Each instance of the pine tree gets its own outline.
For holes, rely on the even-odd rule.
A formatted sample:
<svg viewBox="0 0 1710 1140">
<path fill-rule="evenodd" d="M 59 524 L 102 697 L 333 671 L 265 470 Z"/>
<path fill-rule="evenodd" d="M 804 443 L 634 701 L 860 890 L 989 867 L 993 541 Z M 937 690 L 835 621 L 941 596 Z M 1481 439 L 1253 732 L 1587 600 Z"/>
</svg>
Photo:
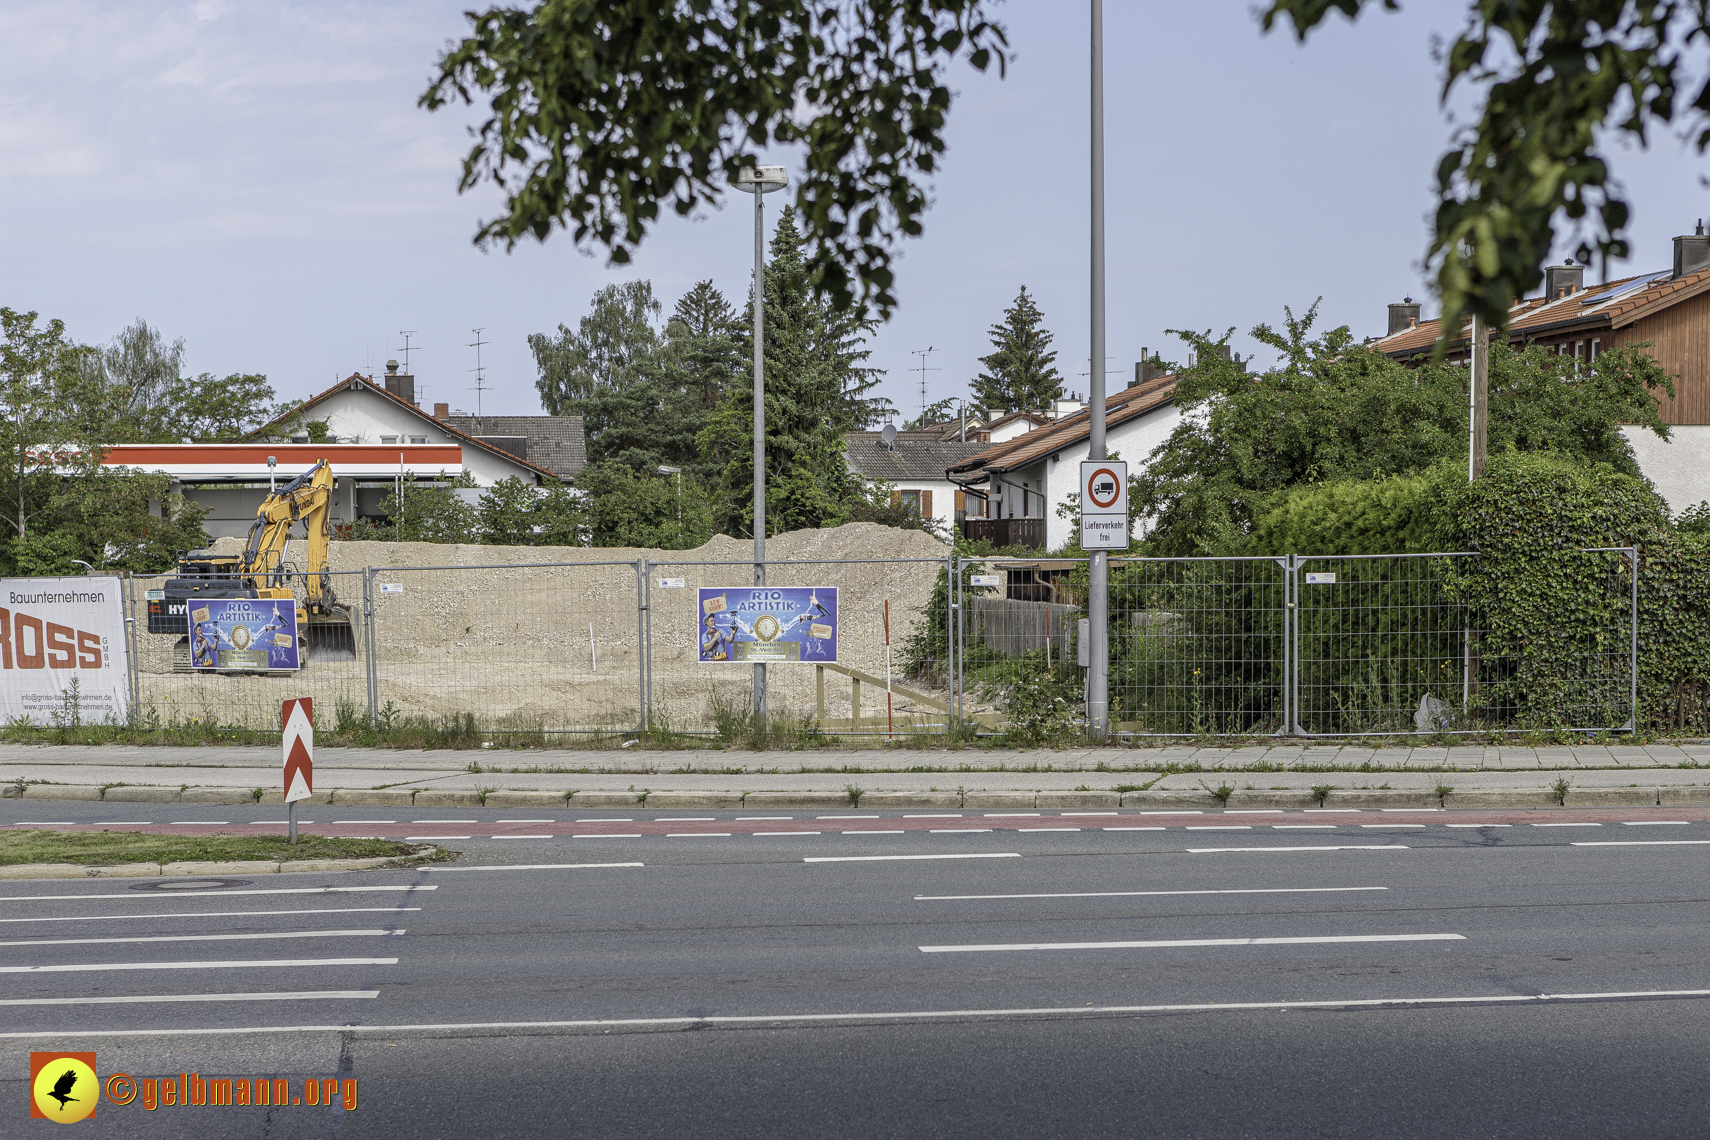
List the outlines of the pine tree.
<svg viewBox="0 0 1710 1140">
<path fill-rule="evenodd" d="M 844 456 L 843 433 L 870 425 L 881 414 L 886 402 L 867 396 L 881 373 L 863 363 L 871 356 L 864 342 L 877 323 L 854 312 L 840 312 L 813 294 L 793 210 L 785 208 L 773 236 L 765 281 L 764 333 L 768 533 L 818 526 L 839 519 L 853 483 Z M 752 535 L 752 366 L 726 394 L 711 425 L 699 436 L 703 456 L 722 465 L 714 510 L 718 530 L 731 535 Z M 751 333 L 743 355 L 752 360 Z"/>
<path fill-rule="evenodd" d="M 1040 410 L 1049 408 L 1053 401 L 1066 395 L 1062 378 L 1054 366 L 1057 353 L 1048 349 L 1054 337 L 1042 325 L 1042 314 L 1023 285 L 1014 304 L 1005 311 L 1003 323 L 991 327 L 989 332 L 995 351 L 979 360 L 986 369 L 973 382 L 974 403 L 993 411 Z"/>
</svg>

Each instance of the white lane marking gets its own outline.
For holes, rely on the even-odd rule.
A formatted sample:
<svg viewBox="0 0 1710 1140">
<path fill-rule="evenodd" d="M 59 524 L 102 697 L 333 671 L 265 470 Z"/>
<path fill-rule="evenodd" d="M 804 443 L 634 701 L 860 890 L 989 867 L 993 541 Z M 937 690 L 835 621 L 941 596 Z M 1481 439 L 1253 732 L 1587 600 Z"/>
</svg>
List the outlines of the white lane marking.
<svg viewBox="0 0 1710 1140">
<path fill-rule="evenodd" d="M 1027 833 L 1034 832 L 1079 832 L 1082 828 L 1074 827 L 1062 827 L 1058 828 L 1038 827 L 1024 827 L 1013 829 L 1019 832 Z"/>
<path fill-rule="evenodd" d="M 946 818 L 962 818 L 962 813 L 947 813 L 945 814 L 905 814 L 903 818 L 937 819 Z"/>
<path fill-rule="evenodd" d="M 1429 934 L 1399 934 L 1246 938 L 1122 941 L 1071 943 L 967 944 L 959 945 L 919 946 L 922 953 L 986 952 L 1017 951 L 1187 948 L 1246 946 L 1413 942 L 1466 940 L 1464 935 L 1450 933 Z"/>
<path fill-rule="evenodd" d="M 1404 845 L 1367 845 L 1353 846 L 1344 845 L 1338 846 L 1247 847 L 1187 849 L 1188 853 L 1207 853 L 1252 852 L 1260 853 L 1283 852 L 1366 851 L 1398 851 L 1411 849 Z"/>
<path fill-rule="evenodd" d="M 18 821 L 13 826 L 30 827 L 69 826 L 80 826 L 81 824 L 75 821 Z"/>
<path fill-rule="evenodd" d="M 1655 841 L 1577 841 L 1569 844 L 1573 846 L 1590 847 L 1618 847 L 1641 846 L 1678 845 L 1710 845 L 1710 840 L 1680 840 L 1674 841 L 1659 840 Z"/>
<path fill-rule="evenodd" d="M 1338 888 L 1269 888 L 1247 889 L 1213 889 L 1158 891 L 1092 892 L 1068 893 L 1007 894 L 932 896 L 914 896 L 915 901 L 1029 899 L 1046 898 L 1137 897 L 1288 893 L 1331 893 L 1387 891 L 1388 887 L 1342 887 Z"/>
<path fill-rule="evenodd" d="M 421 911 L 421 907 L 365 907 L 361 908 L 312 908 L 285 910 L 224 912 L 220 911 L 154 914 L 54 916 L 46 917 L 0 919 L 4 923 L 34 922 L 58 922 L 112 920 L 138 920 L 187 918 L 272 916 L 289 915 L 373 913 L 396 913 Z"/>
<path fill-rule="evenodd" d="M 1590 822 L 1557 822 L 1555 823 L 1531 823 L 1530 825 L 1536 827 L 1601 827 L 1602 823 Z"/>
<path fill-rule="evenodd" d="M 1205 813 L 1198 810 L 1155 810 L 1149 811 L 1143 810 L 1139 814 L 1143 816 L 1154 815 L 1201 815 Z"/>
<path fill-rule="evenodd" d="M 1283 809 L 1226 809 L 1222 814 L 1284 814 Z"/>
<path fill-rule="evenodd" d="M 138 826 L 151 825 L 153 821 L 106 821 L 104 826 Z"/>
<path fill-rule="evenodd" d="M 776 1024 L 818 1024 L 875 1021 L 917 1021 L 978 1018 L 1038 1018 L 1042 1016 L 1096 1016 L 1171 1013 L 1235 1012 L 1255 1010 L 1401 1008 L 1462 1004 L 1510 1004 L 1710 997 L 1710 989 L 1521 995 L 1474 995 L 1299 1001 L 1118 1006 L 1051 1007 L 809 1014 L 696 1016 L 546 1022 L 298 1025 L 184 1029 L 80 1030 L 72 1035 L 61 1029 L 0 1033 L 0 1039 L 36 1038 L 76 1036 L 134 1037 L 317 1033 L 443 1033 L 447 1031 L 496 1030 L 654 1029 L 662 1027 L 716 1027 Z"/>
<path fill-rule="evenodd" d="M 715 821 L 717 817 L 655 817 L 654 822 L 704 822 Z"/>
<path fill-rule="evenodd" d="M 393 819 L 366 819 L 360 820 L 344 819 L 331 821 L 332 825 L 379 824 L 390 824 L 398 822 Z"/>
<path fill-rule="evenodd" d="M 228 821 L 202 820 L 193 820 L 191 821 L 168 821 L 168 825 L 183 825 L 187 826 L 210 825 L 228 825 Z"/>
<path fill-rule="evenodd" d="M 1097 816 L 1101 817 L 1110 816 L 1117 816 L 1121 813 L 1114 811 L 1082 811 L 1080 812 L 1064 812 L 1058 813 L 1063 817 L 1088 817 Z"/>
<path fill-rule="evenodd" d="M 227 897 L 243 895 L 300 894 L 379 892 L 408 892 L 437 890 L 435 885 L 370 885 L 368 886 L 292 888 L 277 888 L 209 891 L 206 895 L 186 894 L 178 897 Z M 125 899 L 131 901 L 160 901 L 162 896 L 143 893 L 130 893 L 29 896 L 0 896 L 0 902 L 101 899 Z"/>
<path fill-rule="evenodd" d="M 72 945 L 240 940 L 273 939 L 320 937 L 391 937 L 404 935 L 406 930 L 354 929 L 341 930 L 201 935 L 147 936 L 110 938 L 37 940 L 0 941 L 0 947 L 23 946 Z"/>
<path fill-rule="evenodd" d="M 814 831 L 758 831 L 751 833 L 756 836 L 776 836 L 799 835 L 819 835 L 823 833 L 814 829 Z"/>
<path fill-rule="evenodd" d="M 1394 824 L 1361 824 L 1357 826 L 1367 829 L 1423 829 L 1426 825 L 1422 824 L 1402 823 Z"/>
<path fill-rule="evenodd" d="M 641 833 L 605 833 L 601 834 L 589 833 L 578 833 L 571 836 L 573 838 L 592 838 L 596 839 L 617 838 L 638 838 L 642 837 Z"/>
<path fill-rule="evenodd" d="M 622 817 L 607 817 L 603 818 L 599 818 L 577 819 L 572 822 L 635 822 L 633 817 L 626 818 Z"/>
<path fill-rule="evenodd" d="M 1325 814 L 1359 813 L 1361 809 L 1343 808 L 1334 809 L 1324 808 L 1317 809 L 1303 809 L 1306 813 Z"/>
<path fill-rule="evenodd" d="M 931 829 L 930 834 L 976 834 L 989 833 L 994 829 L 988 828 L 960 828 L 958 829 Z"/>
<path fill-rule="evenodd" d="M 1401 812 L 1405 813 L 1418 812 L 1440 812 L 1446 809 L 1438 808 L 1382 808 L 1381 811 L 1386 812 Z"/>
<path fill-rule="evenodd" d="M 768 816 L 764 817 L 735 817 L 736 821 L 769 821 L 792 820 L 794 816 Z"/>
<path fill-rule="evenodd" d="M 1487 828 L 1500 827 L 1504 828 L 1513 826 L 1512 824 L 1502 823 L 1460 824 L 1452 824 L 1443 825 L 1449 828 Z"/>
<path fill-rule="evenodd" d="M 838 815 L 834 816 L 828 816 L 814 817 L 818 820 L 856 820 L 878 818 L 877 816 L 863 815 Z"/>
<path fill-rule="evenodd" d="M 1039 812 L 988 812 L 982 813 L 984 818 L 1008 818 L 1037 817 L 1043 814 Z"/>
<path fill-rule="evenodd" d="M 1690 821 L 1664 820 L 1653 820 L 1649 821 L 1623 821 L 1623 826 L 1648 826 L 1671 825 L 1690 825 Z"/>
<path fill-rule="evenodd" d="M 1337 829 L 1338 825 L 1333 824 L 1313 825 L 1293 825 L 1285 824 L 1283 825 L 1269 825 L 1274 829 L 1292 829 L 1315 830 L 1332 830 Z"/>
<path fill-rule="evenodd" d="M 325 959 L 232 960 L 168 962 L 61 964 L 36 966 L 0 966 L 0 973 L 18 974 L 148 970 L 236 968 L 283 968 L 398 964 L 398 958 L 333 958 Z"/>
<path fill-rule="evenodd" d="M 556 838 L 556 836 L 549 834 L 504 834 L 500 835 L 494 835 L 487 838 L 498 840 L 520 839 L 523 840 L 540 840 Z"/>
<path fill-rule="evenodd" d="M 426 841 L 449 840 L 466 840 L 474 837 L 471 835 L 416 835 L 404 837 L 406 841 Z"/>
<path fill-rule="evenodd" d="M 248 821 L 250 825 L 285 826 L 291 822 L 287 819 L 280 819 L 278 820 L 270 820 Z M 301 819 L 297 821 L 300 824 L 312 824 L 318 822 L 310 819 Z"/>
<path fill-rule="evenodd" d="M 863 861 L 901 861 L 1021 857 L 1020 853 L 954 853 L 950 854 L 922 854 L 826 857 L 804 857 L 804 862 L 811 863 Z"/>
<path fill-rule="evenodd" d="M 665 837 L 689 838 L 712 837 L 731 837 L 731 833 L 667 833 Z"/>
<path fill-rule="evenodd" d="M 476 819 L 442 819 L 418 819 L 410 821 L 412 824 L 435 823 L 470 824 L 481 822 Z"/>
<path fill-rule="evenodd" d="M 1205 831 L 1252 830 L 1251 825 L 1187 825 L 1186 830 Z"/>
<path fill-rule="evenodd" d="M 609 863 L 547 864 L 512 864 L 457 866 L 424 866 L 419 870 L 436 872 L 457 871 L 511 871 L 524 870 L 632 868 L 642 867 L 646 864 L 639 862 L 613 862 Z"/>
<path fill-rule="evenodd" d="M 1105 826 L 1100 830 L 1109 831 L 1164 831 L 1169 829 L 1162 826 L 1116 826 L 1118 827 Z"/>
<path fill-rule="evenodd" d="M 0 999 L 0 1006 L 29 1006 L 107 1004 L 248 1001 L 343 999 L 370 999 L 379 997 L 379 991 L 298 991 L 266 993 L 225 993 L 53 998 Z"/>
<path fill-rule="evenodd" d="M 555 818 L 525 819 L 502 818 L 492 821 L 496 823 L 550 823 L 557 822 Z"/>
<path fill-rule="evenodd" d="M 904 834 L 904 830 L 844 830 L 840 834 L 849 835 L 879 835 Z"/>
</svg>

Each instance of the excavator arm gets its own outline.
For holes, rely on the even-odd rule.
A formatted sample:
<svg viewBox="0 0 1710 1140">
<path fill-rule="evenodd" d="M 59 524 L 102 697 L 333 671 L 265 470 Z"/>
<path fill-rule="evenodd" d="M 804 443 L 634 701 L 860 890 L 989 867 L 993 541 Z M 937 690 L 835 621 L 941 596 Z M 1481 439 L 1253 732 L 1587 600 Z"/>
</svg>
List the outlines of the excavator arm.
<svg viewBox="0 0 1710 1140">
<path fill-rule="evenodd" d="M 263 504 L 251 528 L 239 568 L 240 575 L 259 588 L 285 586 L 284 562 L 293 526 L 300 521 L 304 524 L 307 544 L 305 580 L 309 612 L 323 614 L 334 601 L 328 571 L 328 548 L 331 534 L 330 517 L 333 476 L 330 466 L 323 460 L 272 494 Z"/>
</svg>

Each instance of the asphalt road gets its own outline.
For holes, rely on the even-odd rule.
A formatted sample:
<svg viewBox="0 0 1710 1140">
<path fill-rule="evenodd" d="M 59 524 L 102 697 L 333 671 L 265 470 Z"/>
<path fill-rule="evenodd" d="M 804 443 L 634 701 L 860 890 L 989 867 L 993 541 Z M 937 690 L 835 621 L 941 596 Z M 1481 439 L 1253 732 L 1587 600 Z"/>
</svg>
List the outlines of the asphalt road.
<svg viewBox="0 0 1710 1140">
<path fill-rule="evenodd" d="M 416 834 L 468 835 L 459 865 L 412 872 L 262 876 L 209 889 L 116 879 L 0 882 L 0 1099 L 24 1124 L 31 1050 L 94 1050 L 101 1076 L 285 1079 L 300 1101 L 305 1080 L 356 1081 L 358 1106 L 100 1106 L 93 1128 L 144 1136 L 1348 1136 L 1652 1137 L 1704 1135 L 1710 1031 L 1710 826 L 1701 810 L 1439 813 L 1423 824 L 1393 812 L 1159 816 L 1018 816 L 781 812 L 764 821 L 721 812 L 539 813 L 477 809 L 393 813 L 315 808 L 305 818 L 386 818 Z M 0 822 L 245 829 L 281 810 L 180 805 L 0 805 Z"/>
</svg>

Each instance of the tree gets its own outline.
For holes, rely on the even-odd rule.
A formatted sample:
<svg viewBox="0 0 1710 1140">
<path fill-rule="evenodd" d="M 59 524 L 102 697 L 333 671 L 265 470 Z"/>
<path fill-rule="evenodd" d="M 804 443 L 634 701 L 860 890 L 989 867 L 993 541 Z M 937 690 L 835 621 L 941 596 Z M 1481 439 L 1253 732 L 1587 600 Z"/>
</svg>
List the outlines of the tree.
<svg viewBox="0 0 1710 1140">
<path fill-rule="evenodd" d="M 45 538 L 66 552 L 65 559 L 75 558 L 109 571 L 157 572 L 174 565 L 179 553 L 206 546 L 211 540 L 201 525 L 209 509 L 171 490 L 172 478 L 134 468 L 103 467 L 89 474 L 63 480 L 28 538 L 18 545 L 14 559 L 17 573 L 65 573 L 82 572 L 65 563 L 52 572 L 39 565 L 41 552 L 31 544 Z M 29 568 L 33 559 L 39 563 L 36 569 Z"/>
<path fill-rule="evenodd" d="M 482 541 L 495 545 L 558 546 L 582 546 L 587 544 L 587 508 L 581 497 L 561 484 L 539 487 L 514 475 L 497 482 L 479 497 L 477 511 Z"/>
<path fill-rule="evenodd" d="M 135 323 L 122 330 L 106 345 L 90 351 L 84 358 L 86 374 L 100 386 L 118 390 L 117 399 L 126 411 L 134 415 L 142 413 L 159 403 L 166 396 L 168 387 L 179 382 L 185 353 L 185 343 L 181 337 L 169 343 L 159 330 L 150 326 L 144 318 L 138 317 Z"/>
<path fill-rule="evenodd" d="M 1252 524 L 1292 487 L 1416 474 L 1448 456 L 1465 461 L 1468 408 L 1467 370 L 1434 362 L 1410 369 L 1356 343 L 1346 325 L 1314 338 L 1317 303 L 1298 319 L 1288 309 L 1282 333 L 1262 323 L 1251 334 L 1283 357 L 1277 368 L 1254 377 L 1221 355 L 1225 336 L 1178 332 L 1197 352 L 1198 365 L 1180 371 L 1175 394 L 1182 418 L 1168 439 L 1154 450 L 1130 486 L 1131 511 L 1151 525 L 1147 551 L 1160 556 L 1239 553 Z M 1517 351 L 1500 342 L 1491 349 L 1489 451 L 1551 452 L 1634 475 L 1639 471 L 1618 425 L 1640 424 L 1667 438 L 1653 391 L 1674 392 L 1671 380 L 1639 345 L 1626 345 L 1601 356 L 1588 370 L 1576 371 L 1576 362 L 1535 347 Z"/>
<path fill-rule="evenodd" d="M 556 339 L 533 333 L 528 339 L 540 373 L 536 386 L 548 415 L 585 413 L 588 401 L 634 384 L 652 360 L 661 342 L 656 326 L 661 308 L 648 281 L 633 281 L 607 286 L 596 292 L 588 312 L 574 332 L 560 323 Z M 587 425 L 590 441 L 597 435 L 598 425 L 591 422 Z"/>
<path fill-rule="evenodd" d="M 544 240 L 556 226 L 572 230 L 576 243 L 604 246 L 614 263 L 626 263 L 666 203 L 681 217 L 721 201 L 727 184 L 774 144 L 798 148 L 806 166 L 795 195 L 813 252 L 803 265 L 806 281 L 842 309 L 873 302 L 885 316 L 895 304 L 891 249 L 901 237 L 919 235 L 929 179 L 937 169 L 952 92 L 946 81 L 947 64 L 960 52 L 975 70 L 1005 66 L 1006 33 L 986 16 L 987 0 L 849 0 L 835 5 L 799 0 L 691 0 L 678 4 L 621 0 L 595 5 L 575 0 L 539 0 L 530 8 L 496 7 L 470 15 L 473 33 L 439 57 L 437 75 L 419 103 L 430 110 L 483 93 L 494 108 L 464 161 L 460 192 L 490 180 L 507 194 L 504 213 L 480 226 L 477 243 Z"/>
<path fill-rule="evenodd" d="M 100 467 L 99 435 L 101 423 L 108 418 L 107 391 L 89 375 L 85 362 L 90 350 L 67 339 L 62 321 L 55 319 L 38 328 L 37 315 L 0 307 L 0 455 L 5 463 L 3 498 L 14 541 L 27 538 L 32 518 L 49 507 L 65 478 L 91 475 Z"/>
<path fill-rule="evenodd" d="M 1556 217 L 1565 214 L 1575 233 L 1590 233 L 1577 250 L 1580 260 L 1626 258 L 1629 205 L 1610 172 L 1609 155 L 1683 119 L 1692 124 L 1700 154 L 1710 143 L 1710 6 L 1702 0 L 1574 0 L 1471 0 L 1466 28 L 1440 54 L 1445 69 L 1439 98 L 1446 104 L 1459 87 L 1483 90 L 1478 121 L 1459 130 L 1436 168 L 1437 211 L 1428 256 L 1444 306 L 1443 340 L 1459 338 L 1463 315 L 1474 312 L 1498 329 L 1505 326 L 1512 301 L 1538 285 L 1556 237 Z M 1267 32 L 1286 16 L 1301 42 L 1335 10 L 1351 19 L 1380 0 L 1274 0 L 1261 18 Z M 1381 0 L 1384 8 L 1399 9 L 1398 0 Z"/>
<path fill-rule="evenodd" d="M 465 471 L 454 477 L 443 471 L 436 483 L 404 482 L 401 491 L 396 487 L 382 499 L 380 509 L 386 520 L 381 524 L 366 519 L 337 527 L 340 539 L 405 542 L 466 543 L 477 541 L 477 508 L 456 492 L 477 486 L 472 476 Z"/>
<path fill-rule="evenodd" d="M 651 473 L 639 474 L 620 462 L 588 465 L 576 477 L 576 487 L 585 494 L 591 544 L 596 547 L 635 547 L 669 549 L 691 549 L 703 545 L 712 535 L 712 513 L 703 493 L 693 480 L 660 477 Z"/>
<path fill-rule="evenodd" d="M 862 363 L 871 355 L 863 344 L 877 323 L 853 312 L 842 312 L 814 297 L 793 210 L 785 208 L 774 233 L 765 279 L 764 342 L 768 533 L 834 523 L 853 484 L 844 458 L 843 433 L 871 424 L 884 404 L 865 395 L 877 382 L 878 371 Z M 721 532 L 737 535 L 753 533 L 752 460 L 753 391 L 751 381 L 735 385 L 698 441 L 704 455 L 721 466 L 713 517 Z"/>
<path fill-rule="evenodd" d="M 1003 322 L 990 328 L 989 334 L 994 347 L 994 353 L 979 359 L 987 371 L 981 373 L 973 383 L 974 401 L 982 407 L 1004 411 L 1048 409 L 1053 401 L 1066 395 L 1062 379 L 1054 365 L 1057 353 L 1048 349 L 1054 336 L 1042 326 L 1043 316 L 1023 285 L 1014 304 L 1005 310 Z"/>
<path fill-rule="evenodd" d="M 221 442 L 238 438 L 286 410 L 273 407 L 276 395 L 263 374 L 231 374 L 221 379 L 208 372 L 192 377 L 182 375 L 186 344 L 181 338 L 168 342 L 163 334 L 140 317 L 106 345 L 86 351 L 82 363 L 90 394 L 99 393 L 103 414 L 98 433 L 105 442 Z"/>
<path fill-rule="evenodd" d="M 949 397 L 935 402 L 925 408 L 920 416 L 905 423 L 902 430 L 912 431 L 924 429 L 952 418 L 958 406 L 962 402 L 953 397 Z"/>
</svg>

